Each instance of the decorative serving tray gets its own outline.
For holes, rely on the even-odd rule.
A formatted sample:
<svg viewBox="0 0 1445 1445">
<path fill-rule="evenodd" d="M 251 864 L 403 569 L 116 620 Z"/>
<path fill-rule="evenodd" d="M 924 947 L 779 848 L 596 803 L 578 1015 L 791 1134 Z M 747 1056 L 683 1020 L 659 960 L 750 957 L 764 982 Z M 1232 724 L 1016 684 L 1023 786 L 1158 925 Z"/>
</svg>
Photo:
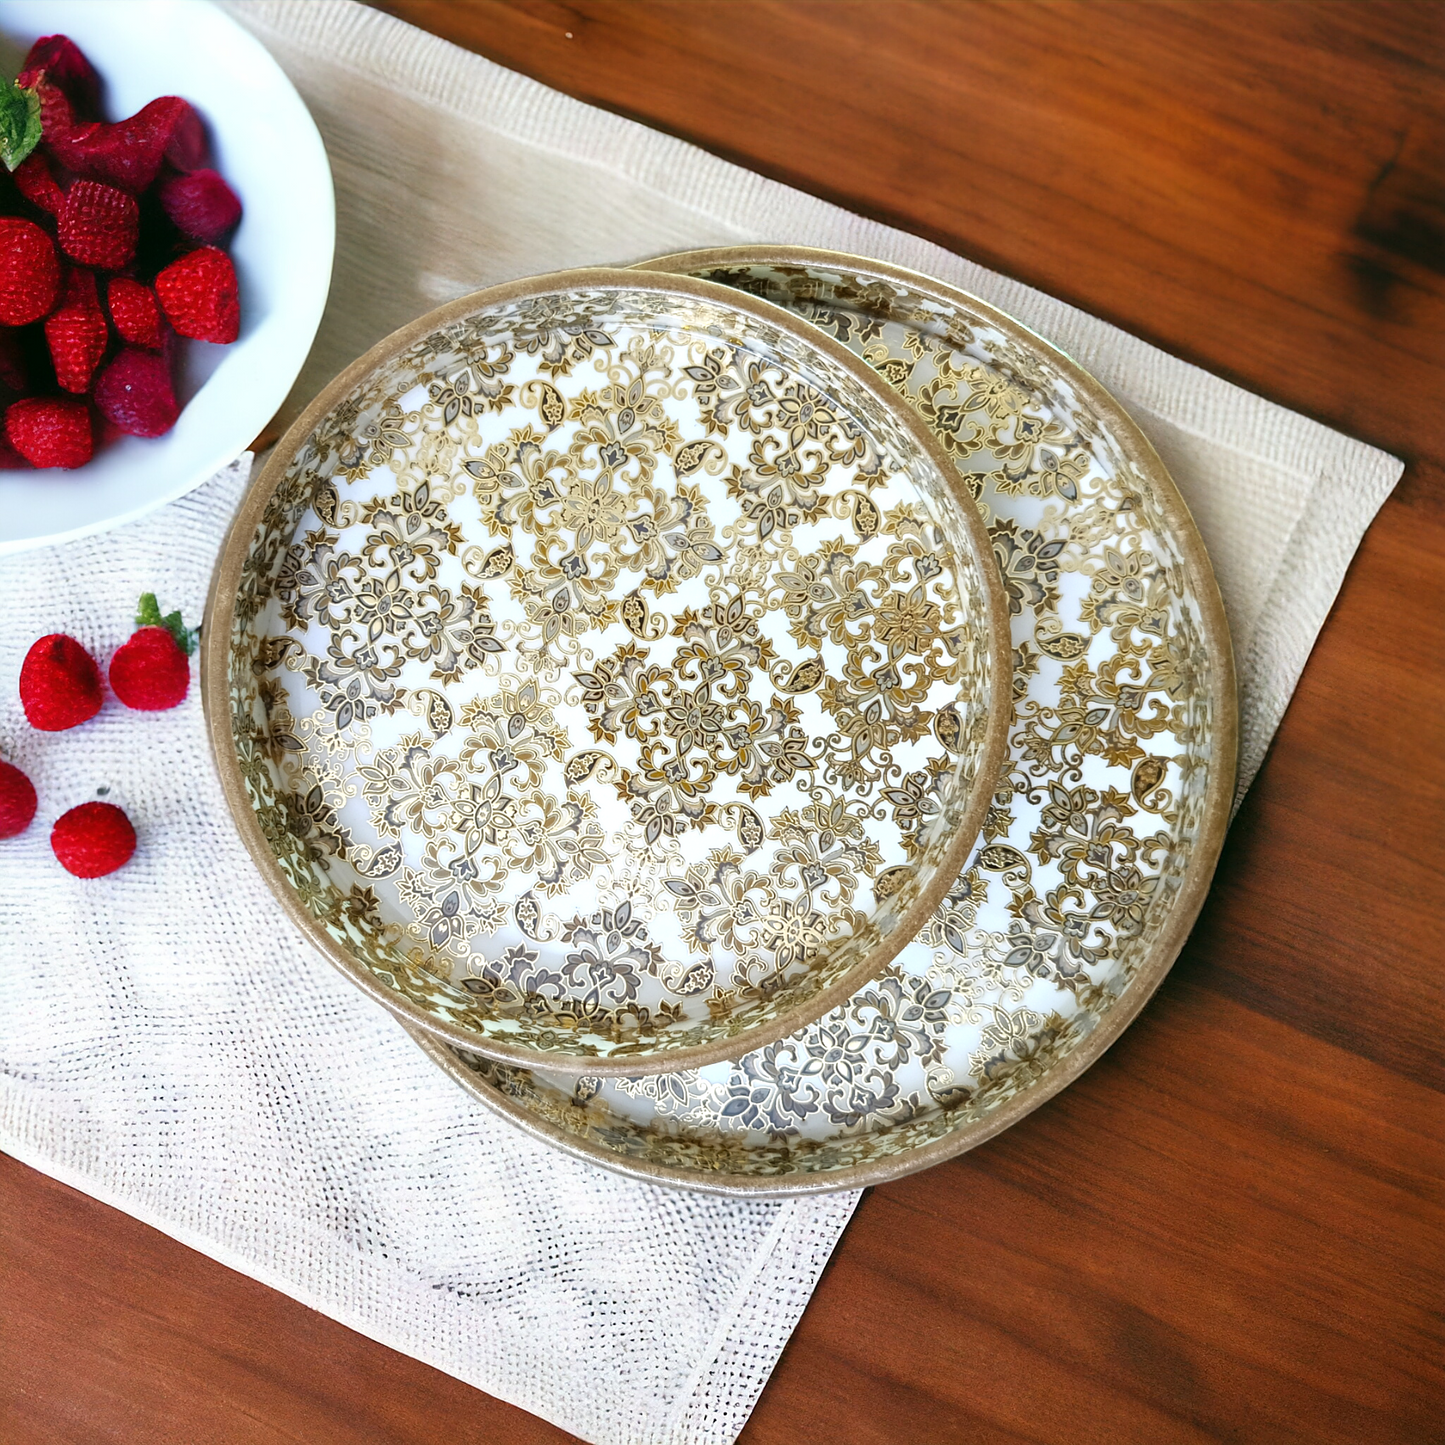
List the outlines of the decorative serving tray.
<svg viewBox="0 0 1445 1445">
<path fill-rule="evenodd" d="M 751 247 L 669 257 L 648 266 L 704 276 L 783 305 L 862 356 L 931 426 L 982 507 L 1009 599 L 1014 650 L 1014 708 L 1007 761 L 979 837 L 931 921 L 885 972 L 815 1024 L 730 1062 L 654 1078 L 571 1078 L 504 1066 L 424 1040 L 426 1050 L 481 1101 L 549 1142 L 626 1174 L 724 1194 L 785 1195 L 858 1187 L 906 1174 L 978 1144 L 1036 1107 L 1084 1070 L 1130 1022 L 1172 964 L 1205 896 L 1225 831 L 1235 775 L 1236 711 L 1231 645 L 1218 591 L 1200 537 L 1156 453 L 1119 405 L 1081 368 L 1022 326 L 972 296 L 882 263 L 795 248 Z"/>
<path fill-rule="evenodd" d="M 783 311 L 707 281 L 595 270 L 516 283 L 455 302 L 388 339 L 331 386 L 288 434 L 257 483 L 222 554 L 208 615 L 207 696 L 218 759 L 242 833 L 281 899 L 333 961 L 409 1021 L 494 1058 L 600 1073 L 704 1064 L 781 1036 L 849 995 L 907 943 L 944 895 L 979 828 L 1002 755 L 1010 686 L 1006 604 L 977 508 L 937 439 L 849 351 Z"/>
</svg>

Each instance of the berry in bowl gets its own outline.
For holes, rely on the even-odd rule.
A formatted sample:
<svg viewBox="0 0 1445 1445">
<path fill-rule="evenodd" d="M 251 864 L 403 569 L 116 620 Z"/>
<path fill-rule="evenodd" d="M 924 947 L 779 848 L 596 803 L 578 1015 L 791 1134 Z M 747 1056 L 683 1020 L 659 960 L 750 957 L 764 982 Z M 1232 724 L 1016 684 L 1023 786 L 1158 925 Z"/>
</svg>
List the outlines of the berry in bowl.
<svg viewBox="0 0 1445 1445">
<path fill-rule="evenodd" d="M 334 240 L 334 204 L 325 150 L 300 98 L 265 49 L 225 13 L 198 0 L 114 0 L 107 4 L 0 2 L 0 36 L 15 83 L 0 91 L 0 457 L 0 553 L 106 530 L 186 493 L 238 455 L 277 413 L 305 359 L 326 299 Z"/>
</svg>

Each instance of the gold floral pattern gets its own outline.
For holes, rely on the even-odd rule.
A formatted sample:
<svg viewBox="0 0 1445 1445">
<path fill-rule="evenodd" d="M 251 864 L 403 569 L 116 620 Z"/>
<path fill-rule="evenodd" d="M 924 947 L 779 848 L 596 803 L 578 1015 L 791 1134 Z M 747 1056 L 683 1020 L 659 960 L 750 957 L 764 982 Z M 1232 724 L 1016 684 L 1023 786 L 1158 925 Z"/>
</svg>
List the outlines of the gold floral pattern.
<svg viewBox="0 0 1445 1445">
<path fill-rule="evenodd" d="M 876 955 L 959 849 L 961 820 L 974 808 L 1002 657 L 987 550 L 966 493 L 877 391 L 789 323 L 642 282 L 477 306 L 418 339 L 323 414 L 278 478 L 245 560 L 233 616 L 230 699 L 236 754 L 253 809 L 294 894 L 336 945 L 408 1005 L 488 1046 L 607 1060 L 731 1039 L 803 1003 Z"/>
<path fill-rule="evenodd" d="M 1217 845 L 1234 759 L 1215 750 L 1233 725 L 1215 706 L 1216 659 L 1201 631 L 1213 580 L 1185 567 L 1188 521 L 1171 520 L 1159 479 L 1077 393 L 1076 372 L 957 297 L 827 265 L 762 262 L 709 268 L 705 274 L 789 307 L 860 353 L 932 425 L 982 506 L 1008 600 L 1016 659 L 1010 753 L 975 851 L 923 931 L 880 978 L 810 1027 L 730 1063 L 662 1076 L 574 1081 L 453 1052 L 447 1064 L 485 1098 L 604 1162 L 667 1170 L 676 1180 L 812 1188 L 821 1174 L 847 1188 L 951 1138 L 962 1143 L 1002 1107 L 1038 1086 L 1097 1030 L 1153 960 L 1190 866 Z M 842 546 L 808 549 L 783 579 L 782 608 L 799 646 L 827 639 L 908 645 L 920 681 L 946 652 L 945 634 L 914 595 L 904 552 L 888 574 Z M 870 835 L 833 816 L 809 819 L 806 837 L 835 843 L 793 863 L 833 890 L 828 907 L 847 906 L 852 880 L 879 862 L 854 858 Z M 690 927 L 711 929 L 753 886 L 742 860 L 724 851 L 693 867 L 679 888 Z M 936 787 L 926 766 L 884 789 L 895 820 L 931 817 Z M 870 713 L 878 746 L 922 726 L 905 691 L 890 691 Z M 951 736 L 945 713 L 931 719 L 937 737 Z M 1203 839 L 1207 806 L 1215 808 L 1214 839 Z M 855 686 L 846 666 L 831 685 Z"/>
</svg>

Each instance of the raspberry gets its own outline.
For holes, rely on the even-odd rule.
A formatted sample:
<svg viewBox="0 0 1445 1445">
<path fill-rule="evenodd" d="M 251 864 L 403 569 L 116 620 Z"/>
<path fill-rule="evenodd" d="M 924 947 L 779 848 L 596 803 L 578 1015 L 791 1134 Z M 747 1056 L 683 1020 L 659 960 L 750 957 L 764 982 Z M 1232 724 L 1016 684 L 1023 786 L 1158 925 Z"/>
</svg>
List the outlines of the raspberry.
<svg viewBox="0 0 1445 1445">
<path fill-rule="evenodd" d="M 63 34 L 39 38 L 27 54 L 15 84 L 23 88 L 34 88 L 42 78 L 63 93 L 82 119 L 98 118 L 101 87 L 100 77 L 74 42 Z"/>
<path fill-rule="evenodd" d="M 38 468 L 54 467 L 72 469 L 83 465 L 91 459 L 94 445 L 89 410 L 84 401 L 68 398 L 34 398 L 22 398 L 10 405 L 5 414 L 5 427 L 7 438 L 21 456 Z"/>
<path fill-rule="evenodd" d="M 64 204 L 57 218 L 58 237 L 63 250 L 76 262 L 106 270 L 117 270 L 127 265 L 134 256 L 139 230 L 139 209 L 135 198 L 116 188 L 94 181 L 82 180 L 74 183 L 66 194 Z"/>
<path fill-rule="evenodd" d="M 14 178 L 19 190 L 31 203 L 53 215 L 58 215 L 64 203 L 64 195 L 54 178 L 49 166 L 43 155 L 38 151 L 31 153 L 14 171 Z"/>
<path fill-rule="evenodd" d="M 68 392 L 83 393 L 88 390 L 94 372 L 104 355 L 108 344 L 108 328 L 99 304 L 94 276 L 87 270 L 73 268 L 68 275 L 62 304 L 45 320 L 44 328 L 59 385 Z"/>
<path fill-rule="evenodd" d="M 159 189 L 161 203 L 172 222 L 187 236 L 207 242 L 217 241 L 234 228 L 241 218 L 242 208 L 239 199 L 221 176 L 211 169 L 199 169 L 172 178 Z"/>
<path fill-rule="evenodd" d="M 49 236 L 32 222 L 17 217 L 0 217 L 0 325 L 19 326 L 37 320 L 48 312 L 54 303 L 60 282 L 59 263 Z"/>
<path fill-rule="evenodd" d="M 0 759 L 0 839 L 17 836 L 27 828 L 35 815 L 38 800 L 33 784 L 21 770 Z"/>
<path fill-rule="evenodd" d="M 56 857 L 69 872 L 80 878 L 95 878 L 114 872 L 125 864 L 136 850 L 136 833 L 126 814 L 116 805 L 92 801 L 71 809 L 57 820 L 51 831 L 51 845 Z"/>
<path fill-rule="evenodd" d="M 164 269 L 156 278 L 155 287 L 160 303 L 172 325 L 179 334 L 196 339 L 223 344 L 235 341 L 239 331 L 239 309 L 235 269 L 226 253 L 212 246 L 204 246 L 183 256 Z"/>
<path fill-rule="evenodd" d="M 25 715 L 32 726 L 42 731 L 63 731 L 85 722 L 100 710 L 102 698 L 99 670 L 94 660 L 81 644 L 65 634 L 52 634 L 41 638 L 31 646 L 23 662 L 19 682 L 19 692 Z"/>
<path fill-rule="evenodd" d="M 159 308 L 153 289 L 139 282 L 125 277 L 116 277 L 109 282 L 107 295 L 112 323 L 122 339 L 134 345 L 151 350 L 160 350 L 162 345 L 161 321 Z"/>
<path fill-rule="evenodd" d="M 43 135 L 58 161 L 76 174 L 138 194 L 152 185 L 163 161 L 167 159 L 180 170 L 191 169 L 200 164 L 205 152 L 204 126 L 189 103 L 177 97 L 161 97 L 150 102 L 132 117 L 112 124 L 74 125 L 67 131 L 59 107 L 51 103 L 57 117 L 53 129 L 46 115 L 47 96 L 41 89 Z"/>
<path fill-rule="evenodd" d="M 144 437 L 159 436 L 173 427 L 179 413 L 168 366 L 162 356 L 128 347 L 120 352 L 101 373 L 93 392 L 95 404 L 106 418 L 126 434 Z"/>
<path fill-rule="evenodd" d="M 117 697 L 129 708 L 140 710 L 161 710 L 175 707 L 187 696 L 190 678 L 189 658 L 178 645 L 172 633 L 163 625 L 141 627 L 115 654 L 109 667 L 109 682 Z"/>
</svg>

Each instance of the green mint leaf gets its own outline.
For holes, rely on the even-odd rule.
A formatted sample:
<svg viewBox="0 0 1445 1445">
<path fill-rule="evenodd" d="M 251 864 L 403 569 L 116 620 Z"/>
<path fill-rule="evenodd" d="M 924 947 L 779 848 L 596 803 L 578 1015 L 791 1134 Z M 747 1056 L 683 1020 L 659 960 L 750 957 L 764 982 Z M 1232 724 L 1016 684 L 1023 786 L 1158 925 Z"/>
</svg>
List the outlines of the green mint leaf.
<svg viewBox="0 0 1445 1445">
<path fill-rule="evenodd" d="M 135 619 L 135 626 L 140 627 L 165 625 L 154 593 L 148 592 L 141 595 Z"/>
<path fill-rule="evenodd" d="M 0 158 L 12 172 L 32 153 L 41 138 L 42 128 L 40 104 L 37 92 L 11 83 L 0 82 Z"/>
</svg>

